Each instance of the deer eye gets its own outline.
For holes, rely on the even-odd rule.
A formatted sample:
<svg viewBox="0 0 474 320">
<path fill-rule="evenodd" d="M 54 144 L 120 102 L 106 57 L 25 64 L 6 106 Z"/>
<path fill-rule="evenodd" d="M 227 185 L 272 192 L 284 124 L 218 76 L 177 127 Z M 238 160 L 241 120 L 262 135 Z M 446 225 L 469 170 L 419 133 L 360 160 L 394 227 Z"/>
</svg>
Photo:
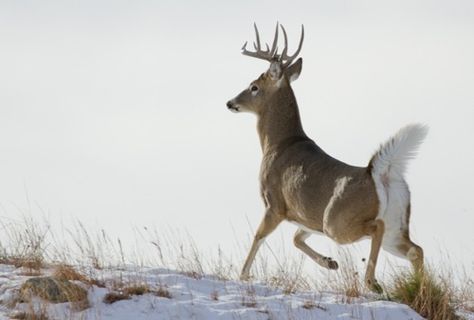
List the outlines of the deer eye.
<svg viewBox="0 0 474 320">
<path fill-rule="evenodd" d="M 253 84 L 253 85 L 250 86 L 251 93 L 255 95 L 258 91 L 259 90 L 258 86 L 257 86 Z"/>
</svg>

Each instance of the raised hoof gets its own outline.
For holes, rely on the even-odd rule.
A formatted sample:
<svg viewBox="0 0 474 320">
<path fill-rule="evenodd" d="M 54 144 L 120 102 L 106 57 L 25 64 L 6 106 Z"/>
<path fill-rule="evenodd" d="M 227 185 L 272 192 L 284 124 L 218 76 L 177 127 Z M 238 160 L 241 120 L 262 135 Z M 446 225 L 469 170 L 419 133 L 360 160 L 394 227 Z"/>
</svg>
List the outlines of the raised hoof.
<svg viewBox="0 0 474 320">
<path fill-rule="evenodd" d="M 378 283 L 377 280 L 373 279 L 374 280 L 366 280 L 367 287 L 373 292 L 378 294 L 382 294 L 383 292 L 383 290 L 379 283 L 378 285 Z"/>
<path fill-rule="evenodd" d="M 330 257 L 326 257 L 328 258 L 325 258 L 327 264 L 327 268 L 333 270 L 337 270 L 339 267 L 337 262 L 331 258 Z"/>
</svg>

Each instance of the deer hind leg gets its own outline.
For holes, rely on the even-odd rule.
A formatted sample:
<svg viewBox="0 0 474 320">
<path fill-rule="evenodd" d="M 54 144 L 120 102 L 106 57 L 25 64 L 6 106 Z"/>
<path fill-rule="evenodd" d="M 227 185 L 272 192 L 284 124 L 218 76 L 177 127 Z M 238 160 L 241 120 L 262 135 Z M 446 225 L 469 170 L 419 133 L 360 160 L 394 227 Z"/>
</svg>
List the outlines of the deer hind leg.
<svg viewBox="0 0 474 320">
<path fill-rule="evenodd" d="M 424 256 L 423 249 L 418 245 L 410 240 L 408 230 L 404 230 L 402 233 L 395 237 L 392 237 L 396 240 L 390 241 L 386 241 L 389 243 L 383 245 L 383 249 L 399 257 L 406 259 L 411 262 L 412 266 L 415 271 L 423 271 L 424 267 Z"/>
<path fill-rule="evenodd" d="M 334 270 L 338 269 L 338 265 L 336 261 L 332 260 L 332 258 L 324 256 L 316 252 L 309 247 L 304 241 L 312 234 L 302 229 L 298 229 L 294 237 L 294 243 L 297 248 L 301 250 L 310 257 L 318 264 L 323 267 Z"/>
<path fill-rule="evenodd" d="M 411 263 L 415 271 L 423 271 L 424 265 L 424 256 L 423 249 L 418 245 L 412 242 L 409 237 L 407 230 L 402 236 L 401 240 L 397 247 L 398 251 L 406 257 Z"/>
<path fill-rule="evenodd" d="M 403 220 L 403 224 L 401 226 L 396 223 L 392 226 L 389 223 L 387 232 L 382 245 L 383 249 L 396 256 L 406 259 L 410 261 L 415 271 L 423 271 L 424 267 L 424 256 L 423 249 L 418 245 L 411 241 L 409 234 L 409 227 L 410 213 L 411 209 L 409 203 L 405 211 L 405 216 Z"/>
<path fill-rule="evenodd" d="M 384 232 L 385 227 L 383 221 L 379 219 L 368 222 L 366 229 L 366 234 L 371 237 L 371 248 L 365 278 L 365 282 L 368 288 L 373 291 L 378 293 L 382 293 L 382 288 L 377 282 L 375 278 L 375 269 L 379 253 L 382 243 Z"/>
<path fill-rule="evenodd" d="M 266 237 L 272 232 L 273 232 L 283 219 L 280 216 L 269 211 L 267 211 L 257 230 L 249 253 L 243 267 L 240 278 L 242 280 L 249 280 L 249 272 L 258 250 L 263 243 Z"/>
</svg>

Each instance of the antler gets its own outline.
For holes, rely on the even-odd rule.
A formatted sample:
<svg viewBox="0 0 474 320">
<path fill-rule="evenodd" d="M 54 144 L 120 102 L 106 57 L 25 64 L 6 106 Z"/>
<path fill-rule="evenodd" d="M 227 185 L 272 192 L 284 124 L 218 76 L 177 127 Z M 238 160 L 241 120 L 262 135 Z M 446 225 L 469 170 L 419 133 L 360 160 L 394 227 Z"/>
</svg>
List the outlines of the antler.
<svg viewBox="0 0 474 320">
<path fill-rule="evenodd" d="M 279 24 L 277 23 L 276 27 L 275 34 L 271 50 L 269 48 L 268 44 L 266 44 L 266 50 L 261 50 L 260 38 L 259 34 L 258 29 L 255 23 L 254 22 L 254 27 L 256 35 L 256 43 L 254 42 L 253 44 L 256 51 L 257 52 L 253 52 L 246 50 L 247 42 L 243 45 L 242 50 L 242 54 L 248 56 L 265 60 L 270 61 L 274 60 L 277 51 L 278 33 L 278 28 Z"/>
<path fill-rule="evenodd" d="M 302 24 L 301 29 L 301 34 L 300 41 L 298 47 L 296 51 L 293 55 L 289 56 L 287 55 L 288 47 L 288 42 L 286 30 L 284 29 L 283 25 L 280 25 L 284 35 L 285 46 L 280 57 L 280 61 L 284 62 L 282 67 L 285 67 L 291 64 L 296 57 L 297 57 L 301 50 L 304 38 L 304 27 Z"/>
<path fill-rule="evenodd" d="M 302 24 L 301 36 L 298 48 L 294 54 L 290 56 L 287 54 L 288 50 L 288 42 L 287 35 L 286 31 L 283 26 L 277 22 L 276 26 L 274 39 L 272 44 L 272 48 L 270 49 L 268 44 L 266 44 L 266 50 L 262 50 L 261 46 L 259 33 L 256 25 L 254 22 L 254 27 L 256 35 L 256 40 L 253 44 L 256 51 L 253 52 L 246 50 L 247 42 L 243 45 L 242 50 L 242 54 L 248 56 L 265 60 L 271 62 L 277 61 L 282 63 L 282 66 L 285 67 L 291 64 L 298 55 L 301 50 L 304 37 L 304 28 Z M 277 54 L 278 49 L 277 47 L 278 37 L 278 33 L 279 25 L 283 31 L 285 46 L 281 54 Z"/>
</svg>

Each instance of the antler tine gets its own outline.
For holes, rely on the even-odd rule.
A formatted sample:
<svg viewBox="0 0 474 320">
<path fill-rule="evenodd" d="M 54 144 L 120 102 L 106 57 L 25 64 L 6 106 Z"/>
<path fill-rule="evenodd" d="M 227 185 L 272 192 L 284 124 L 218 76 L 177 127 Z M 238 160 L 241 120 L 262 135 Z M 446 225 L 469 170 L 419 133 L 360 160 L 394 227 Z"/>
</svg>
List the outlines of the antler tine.
<svg viewBox="0 0 474 320">
<path fill-rule="evenodd" d="M 280 61 L 287 60 L 288 43 L 287 34 L 285 29 L 283 25 L 281 23 L 280 26 L 283 32 L 284 38 L 284 48 L 280 56 Z"/>
<path fill-rule="evenodd" d="M 285 48 L 281 55 L 281 58 L 280 58 L 283 63 L 284 59 L 285 61 L 283 66 L 285 67 L 291 64 L 296 57 L 297 57 L 301 50 L 304 38 L 304 27 L 302 24 L 301 29 L 301 35 L 299 44 L 297 49 L 293 55 L 289 56 L 287 54 L 287 49 L 286 34 L 285 30 L 282 25 L 283 32 L 284 30 L 285 40 Z"/>
<path fill-rule="evenodd" d="M 289 64 L 297 57 L 301 50 L 304 38 L 304 27 L 302 24 L 301 29 L 301 34 L 300 41 L 298 47 L 296 51 L 288 60 L 287 65 Z"/>
<path fill-rule="evenodd" d="M 248 56 L 261 59 L 268 61 L 271 61 L 271 57 L 270 57 L 262 51 L 254 52 L 249 51 L 246 49 L 247 41 L 242 48 L 242 54 Z"/>
<path fill-rule="evenodd" d="M 277 21 L 276 26 L 275 33 L 273 42 L 272 47 L 270 53 L 270 54 L 273 58 L 277 52 L 278 34 L 279 28 L 279 24 Z"/>
<path fill-rule="evenodd" d="M 275 50 L 272 56 L 272 58 L 273 60 L 278 59 L 278 53 L 277 55 L 278 47 L 277 45 L 275 49 Z"/>
<path fill-rule="evenodd" d="M 255 22 L 254 23 L 254 29 L 255 29 L 257 45 L 255 49 L 258 51 L 262 50 L 261 49 L 260 38 L 257 26 Z"/>
</svg>

